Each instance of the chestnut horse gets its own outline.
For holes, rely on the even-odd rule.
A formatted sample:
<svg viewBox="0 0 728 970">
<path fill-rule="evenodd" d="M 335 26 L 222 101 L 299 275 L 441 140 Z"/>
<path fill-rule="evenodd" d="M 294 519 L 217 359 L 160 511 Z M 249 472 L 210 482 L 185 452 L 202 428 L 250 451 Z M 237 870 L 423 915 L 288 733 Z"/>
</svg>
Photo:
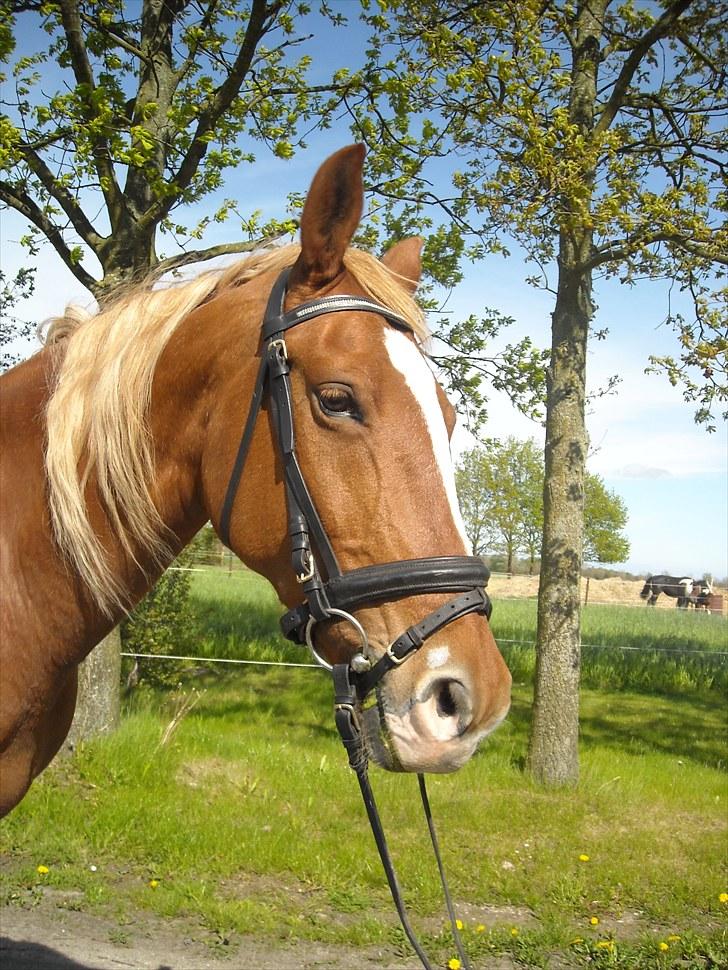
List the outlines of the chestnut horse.
<svg viewBox="0 0 728 970">
<path fill-rule="evenodd" d="M 420 275 L 419 240 L 395 244 L 380 261 L 350 246 L 363 206 L 362 146 L 350 146 L 327 159 L 314 178 L 301 217 L 301 242 L 167 288 L 149 283 L 129 290 L 92 315 L 72 310 L 52 326 L 45 348 L 0 380 L 2 415 L 2 636 L 0 662 L 0 812 L 10 811 L 60 748 L 74 716 L 78 664 L 144 594 L 208 519 L 219 532 L 221 513 L 261 359 L 260 324 L 280 270 L 290 267 L 283 309 L 342 293 L 372 301 L 373 311 L 354 298 L 351 311 L 326 313 L 287 332 L 291 409 L 296 424 L 297 460 L 338 560 L 345 571 L 419 557 L 464 557 L 468 547 L 457 508 L 448 442 L 455 416 L 420 350 L 427 333 L 412 295 Z M 511 679 L 483 616 L 471 611 L 436 633 L 406 662 L 393 667 L 377 686 L 378 704 L 365 718 L 364 737 L 373 758 L 384 767 L 410 771 L 451 771 L 461 766 L 508 711 Z M 286 486 L 268 401 L 254 426 L 225 532 L 226 542 L 247 565 L 268 578 L 287 607 L 299 607 L 304 595 L 290 564 Z M 401 631 L 447 601 L 441 592 L 400 593 L 395 598 L 354 609 L 358 627 L 332 616 L 316 634 L 316 648 L 330 663 L 347 663 L 360 647 L 357 629 L 366 629 L 368 661 L 376 664 Z"/>
</svg>

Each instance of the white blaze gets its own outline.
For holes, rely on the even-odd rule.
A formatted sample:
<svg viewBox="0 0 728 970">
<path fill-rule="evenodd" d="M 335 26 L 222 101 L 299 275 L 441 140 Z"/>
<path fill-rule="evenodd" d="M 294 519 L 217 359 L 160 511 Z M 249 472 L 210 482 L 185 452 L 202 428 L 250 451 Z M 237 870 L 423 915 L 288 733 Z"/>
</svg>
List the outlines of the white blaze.
<svg viewBox="0 0 728 970">
<path fill-rule="evenodd" d="M 387 327 L 384 332 L 386 348 L 393 365 L 403 376 L 408 387 L 421 409 L 431 441 L 434 457 L 451 510 L 453 521 L 461 537 L 467 552 L 471 554 L 471 547 L 463 522 L 457 498 L 453 465 L 446 426 L 438 398 L 435 378 L 425 359 L 413 342 L 402 332 Z"/>
<path fill-rule="evenodd" d="M 430 648 L 427 653 L 427 664 L 430 669 L 436 669 L 446 664 L 449 659 L 449 648 L 445 646 L 444 646 Z"/>
</svg>

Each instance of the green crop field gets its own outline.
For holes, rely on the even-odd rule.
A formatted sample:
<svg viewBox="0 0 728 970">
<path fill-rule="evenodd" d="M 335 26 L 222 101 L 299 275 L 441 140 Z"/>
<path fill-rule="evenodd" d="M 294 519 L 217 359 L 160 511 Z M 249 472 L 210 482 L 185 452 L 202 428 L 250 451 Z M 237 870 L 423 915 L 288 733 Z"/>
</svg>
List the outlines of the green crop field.
<svg viewBox="0 0 728 970">
<path fill-rule="evenodd" d="M 463 917 L 465 941 L 475 967 L 717 968 L 728 965 L 725 929 L 728 916 L 726 738 L 726 621 L 722 618 L 613 607 L 587 607 L 584 621 L 584 678 L 580 785 L 556 792 L 533 785 L 522 773 L 530 713 L 535 604 L 529 601 L 496 602 L 493 625 L 515 674 L 513 710 L 507 721 L 460 773 L 432 778 L 429 785 L 452 890 Z M 105 918 L 121 939 L 129 936 L 139 913 L 157 914 L 173 926 L 194 920 L 203 939 L 231 967 L 245 967 L 245 940 L 263 940 L 272 947 L 314 942 L 364 954 L 377 947 L 390 967 L 406 953 L 351 773 L 332 724 L 330 682 L 319 669 L 236 667 L 222 669 L 198 662 L 182 667 L 178 692 L 137 691 L 127 703 L 122 728 L 45 772 L 19 807 L 0 824 L 0 886 L 6 907 L 32 907 L 45 898 Z M 306 654 L 280 640 L 277 633 L 278 603 L 268 588 L 252 574 L 194 573 L 193 591 L 199 627 L 199 657 L 306 661 Z M 371 775 L 413 920 L 439 967 L 456 955 L 447 929 L 414 778 L 374 770 Z"/>
</svg>

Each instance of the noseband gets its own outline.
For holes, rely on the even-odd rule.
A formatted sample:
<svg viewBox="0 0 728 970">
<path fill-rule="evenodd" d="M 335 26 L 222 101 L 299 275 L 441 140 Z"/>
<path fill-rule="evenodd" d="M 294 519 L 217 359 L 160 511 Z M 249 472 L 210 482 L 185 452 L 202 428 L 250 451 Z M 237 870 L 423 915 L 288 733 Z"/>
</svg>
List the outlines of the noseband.
<svg viewBox="0 0 728 970">
<path fill-rule="evenodd" d="M 432 557 L 379 564 L 343 572 L 306 483 L 296 455 L 290 374 L 291 364 L 285 340 L 286 331 L 325 314 L 360 311 L 378 314 L 399 330 L 413 331 L 405 319 L 375 301 L 351 295 L 335 295 L 316 299 L 283 312 L 290 268 L 283 271 L 271 290 L 261 329 L 261 359 L 247 418 L 221 510 L 219 533 L 223 542 L 230 547 L 230 519 L 258 416 L 267 390 L 271 418 L 284 471 L 292 567 L 305 601 L 281 617 L 282 633 L 295 643 L 307 644 L 316 662 L 331 672 L 334 680 L 336 725 L 357 776 L 384 868 L 402 924 L 425 968 L 430 966 L 409 925 L 366 772 L 367 758 L 362 738 L 358 711 L 368 694 L 377 687 L 387 672 L 400 665 L 445 626 L 472 612 L 490 617 L 492 606 L 485 589 L 490 573 L 479 558 L 466 556 Z M 379 658 L 370 657 L 367 632 L 352 613 L 359 608 L 406 597 L 433 593 L 454 593 L 458 594 L 397 637 Z M 345 621 L 353 626 L 361 645 L 348 664 L 331 665 L 318 654 L 313 637 L 317 625 L 329 621 Z M 424 786 L 424 778 L 420 775 L 420 789 L 457 945 L 465 967 L 468 962 L 460 944 Z"/>
</svg>

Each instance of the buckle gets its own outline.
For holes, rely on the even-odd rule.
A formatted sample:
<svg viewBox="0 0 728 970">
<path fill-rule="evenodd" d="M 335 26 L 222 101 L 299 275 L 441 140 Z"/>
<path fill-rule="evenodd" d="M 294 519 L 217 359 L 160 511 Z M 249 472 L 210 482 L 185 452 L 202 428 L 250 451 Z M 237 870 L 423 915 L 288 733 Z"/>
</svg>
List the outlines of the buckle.
<svg viewBox="0 0 728 970">
<path fill-rule="evenodd" d="M 385 650 L 385 656 L 387 656 L 392 664 L 398 666 L 404 662 L 409 655 L 410 651 L 407 652 L 404 656 L 400 657 L 396 656 L 391 650 L 398 641 L 396 640 Z"/>
<path fill-rule="evenodd" d="M 285 340 L 281 337 L 269 341 L 268 346 L 269 352 L 274 352 L 282 360 L 287 361 L 288 359 L 287 348 Z"/>
<path fill-rule="evenodd" d="M 312 579 L 316 573 L 314 558 L 310 553 L 306 553 L 308 560 L 308 565 L 304 573 L 296 573 L 296 581 L 300 584 L 304 584 Z"/>
</svg>

